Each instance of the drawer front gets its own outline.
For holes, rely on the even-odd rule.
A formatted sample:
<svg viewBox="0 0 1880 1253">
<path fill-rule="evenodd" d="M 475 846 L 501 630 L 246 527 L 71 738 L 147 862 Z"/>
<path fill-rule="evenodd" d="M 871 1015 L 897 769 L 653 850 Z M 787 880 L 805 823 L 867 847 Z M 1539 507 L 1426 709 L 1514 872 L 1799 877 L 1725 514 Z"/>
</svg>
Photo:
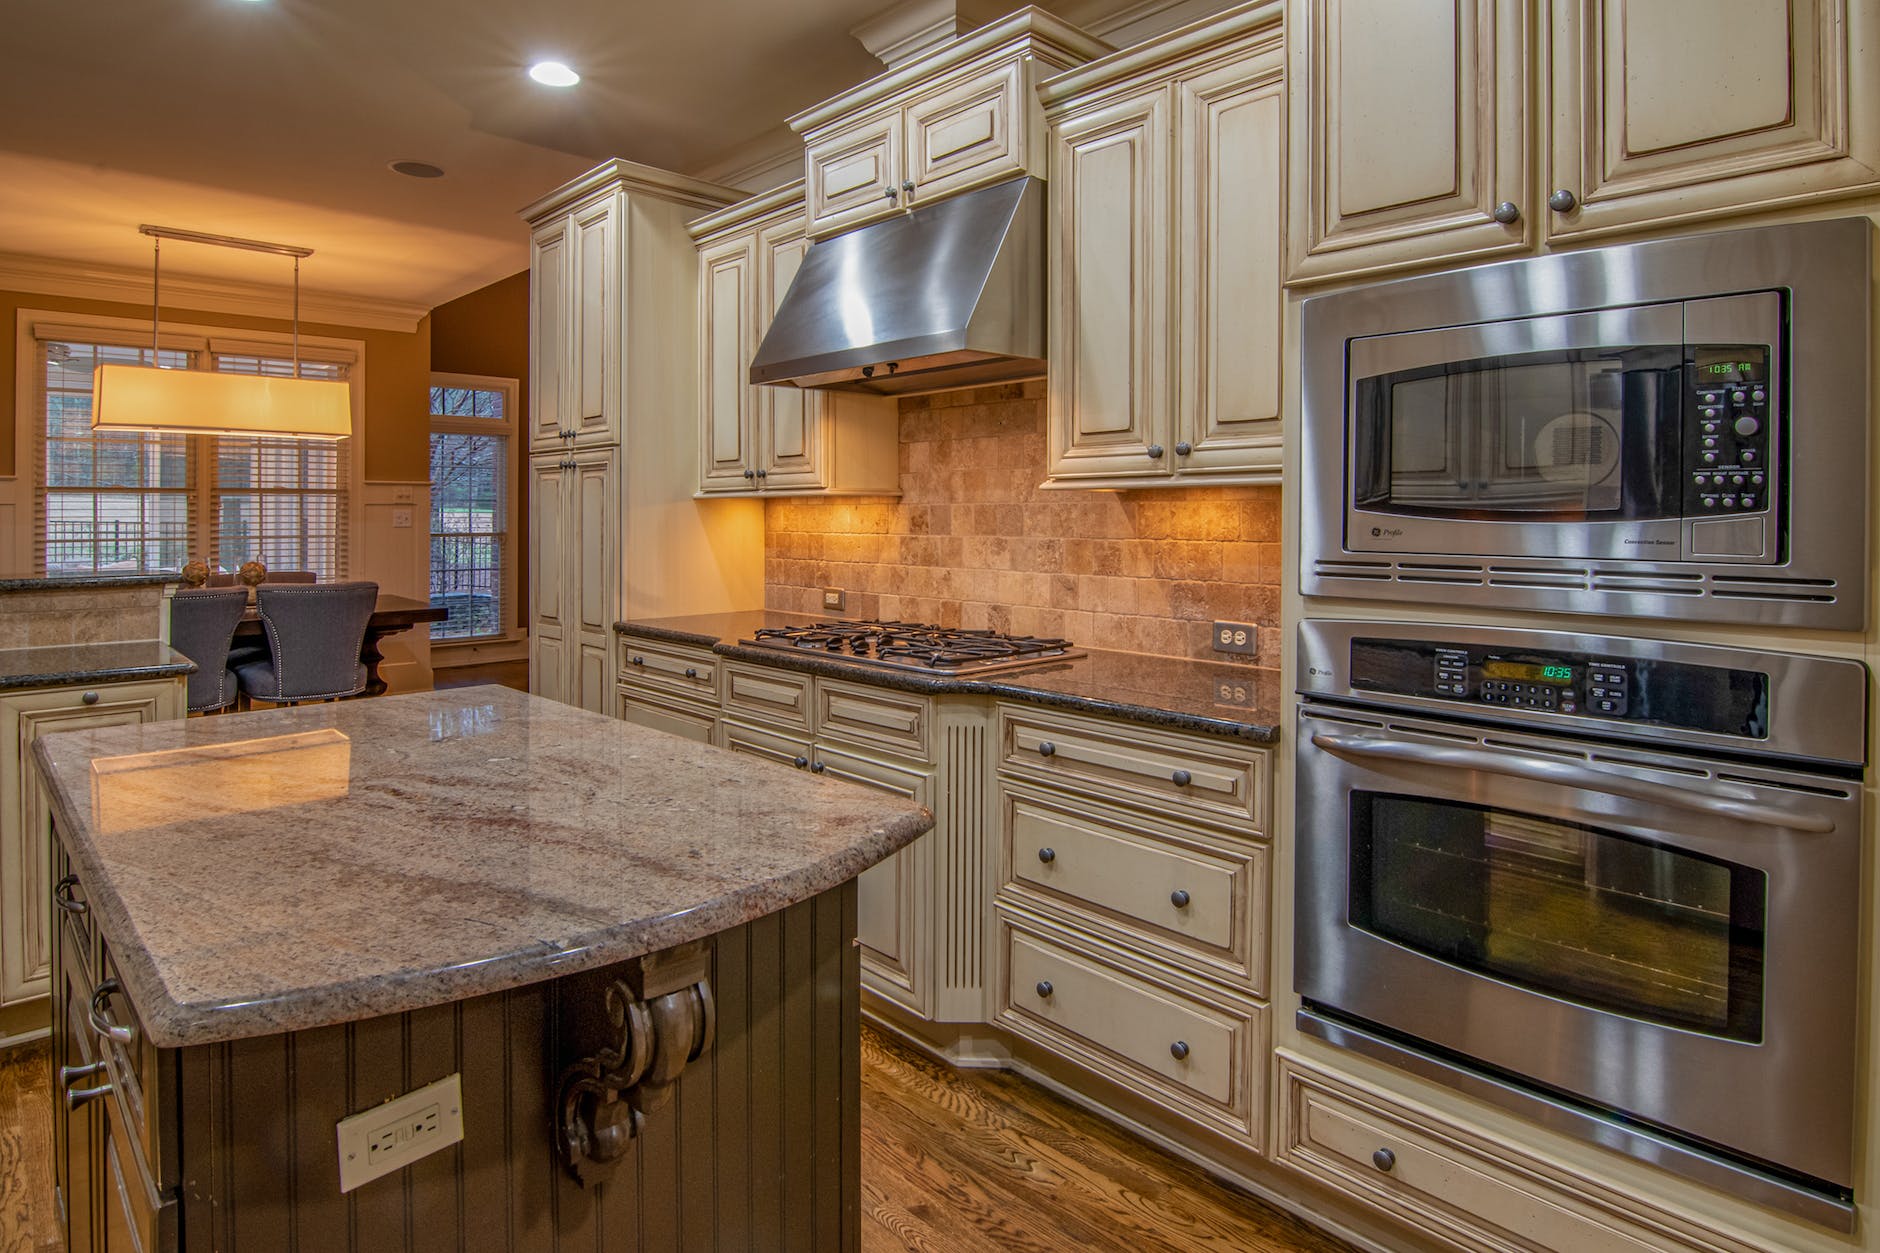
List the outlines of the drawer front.
<svg viewBox="0 0 1880 1253">
<path fill-rule="evenodd" d="M 1001 763 L 1006 770 L 1069 787 L 1078 787 L 1171 814 L 1227 823 L 1237 836 L 1265 831 L 1269 765 L 1264 751 L 1213 737 L 1187 736 L 1133 725 L 1008 705 L 999 710 Z"/>
<path fill-rule="evenodd" d="M 1752 1247 L 1705 1226 L 1690 1216 L 1669 1212 L 1593 1179 L 1541 1159 L 1319 1069 L 1282 1050 L 1279 1161 L 1349 1196 L 1388 1211 L 1424 1232 L 1470 1250 L 1612 1249 L 1645 1251 L 1676 1247 L 1748 1253 Z"/>
<path fill-rule="evenodd" d="M 78 881 L 62 848 L 54 847 L 54 867 L 59 877 L 54 880 L 52 891 L 53 914 L 71 934 L 71 946 L 84 955 L 88 972 L 96 967 L 96 933 L 93 915 L 82 884 Z"/>
<path fill-rule="evenodd" d="M 638 694 L 624 687 L 617 695 L 616 716 L 624 721 L 705 744 L 713 743 L 717 721 L 715 710 L 707 706 L 694 706 L 687 703 Z"/>
<path fill-rule="evenodd" d="M 815 237 L 898 211 L 902 164 L 902 114 L 898 108 L 861 120 L 809 143 L 806 152 L 808 232 Z M 897 198 L 890 202 L 886 193 L 893 188 Z"/>
<path fill-rule="evenodd" d="M 1001 989 L 998 1024 L 1062 1057 L 1129 1087 L 1163 1106 L 1257 1145 L 1263 1125 L 1259 1076 L 1267 1035 L 1266 1007 L 1208 984 L 1150 973 L 1148 966 L 1127 968 L 1029 920 L 1000 912 Z"/>
<path fill-rule="evenodd" d="M 1112 933 L 1121 943 L 1153 945 L 1177 961 L 1202 961 L 1217 973 L 1246 980 L 1254 995 L 1265 995 L 1267 863 L 1264 846 L 1230 842 L 1079 799 L 1006 784 L 1000 790 L 1003 891 L 1049 909 L 1065 911 L 1077 924 Z"/>
<path fill-rule="evenodd" d="M 128 996 L 121 992 L 105 997 L 100 1009 L 109 1023 L 129 1028 L 133 1038 L 123 1043 L 98 1037 L 98 1045 L 111 1073 L 113 1114 L 120 1117 L 126 1131 L 127 1147 L 155 1187 L 166 1189 L 176 1186 L 176 1155 L 163 1147 L 174 1139 L 165 1132 L 173 1131 L 175 1116 L 173 1085 L 166 1080 L 167 1068 L 174 1068 L 175 1054 L 162 1052 L 150 1044 Z M 103 949 L 98 969 L 102 980 L 122 980 L 108 949 Z"/>
<path fill-rule="evenodd" d="M 799 739 L 727 719 L 718 724 L 719 746 L 801 769 L 807 769 L 810 762 L 811 744 L 805 739 Z"/>
<path fill-rule="evenodd" d="M 746 715 L 808 733 L 811 726 L 811 698 L 812 679 L 809 675 L 768 667 L 730 663 L 724 666 L 723 706 L 726 713 Z"/>
<path fill-rule="evenodd" d="M 816 683 L 815 722 L 818 736 L 850 741 L 865 747 L 878 747 L 924 761 L 931 760 L 930 731 L 933 704 L 930 698 L 824 678 Z"/>
<path fill-rule="evenodd" d="M 158 1189 L 141 1159 L 135 1134 L 125 1123 L 120 1105 L 111 1101 L 104 1125 L 106 1142 L 102 1154 L 104 1169 L 104 1224 L 107 1234 L 106 1247 L 114 1253 L 121 1248 L 141 1253 L 166 1253 L 177 1248 L 178 1204 L 173 1194 Z"/>
<path fill-rule="evenodd" d="M 630 683 L 715 704 L 718 699 L 718 657 L 708 650 L 644 640 L 632 637 L 622 637 L 619 642 L 619 662 L 617 672 L 622 683 Z"/>
<path fill-rule="evenodd" d="M 911 102 L 906 109 L 907 176 L 916 183 L 915 204 L 1024 169 L 1028 95 L 1024 91 L 1023 65 L 1013 62 L 988 73 L 980 73 Z"/>
</svg>

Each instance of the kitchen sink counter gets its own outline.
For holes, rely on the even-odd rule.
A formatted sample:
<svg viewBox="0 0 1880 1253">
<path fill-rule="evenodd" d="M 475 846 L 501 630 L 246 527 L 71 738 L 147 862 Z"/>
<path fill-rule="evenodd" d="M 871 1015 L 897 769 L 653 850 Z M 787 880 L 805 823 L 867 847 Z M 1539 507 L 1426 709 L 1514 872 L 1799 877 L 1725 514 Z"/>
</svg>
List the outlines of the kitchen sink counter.
<svg viewBox="0 0 1880 1253">
<path fill-rule="evenodd" d="M 149 640 L 111 643 L 0 649 L 0 691 L 185 676 L 196 671 L 194 663 L 162 642 Z"/>
<path fill-rule="evenodd" d="M 1278 671 L 1230 664 L 1093 649 L 1079 657 L 975 676 L 957 676 L 875 668 L 805 650 L 793 651 L 742 645 L 758 628 L 800 626 L 830 619 L 772 610 L 624 621 L 615 626 L 624 635 L 704 647 L 728 658 L 925 694 L 978 694 L 1127 719 L 1145 724 L 1231 736 L 1257 743 L 1274 743 L 1279 739 L 1282 706 Z"/>
</svg>

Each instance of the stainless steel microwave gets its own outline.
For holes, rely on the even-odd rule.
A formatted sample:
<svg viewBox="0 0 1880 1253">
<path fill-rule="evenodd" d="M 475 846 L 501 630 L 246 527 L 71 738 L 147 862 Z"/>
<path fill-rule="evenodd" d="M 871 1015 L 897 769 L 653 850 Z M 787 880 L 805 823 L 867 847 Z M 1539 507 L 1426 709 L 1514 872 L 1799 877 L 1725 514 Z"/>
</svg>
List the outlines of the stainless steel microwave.
<svg viewBox="0 0 1880 1253">
<path fill-rule="evenodd" d="M 1359 288 L 1307 300 L 1302 309 L 1302 590 L 1306 595 L 1490 605 L 1564 612 L 1851 629 L 1865 626 L 1872 228 L 1866 219 L 1844 219 L 1693 236 L 1520 260 Z"/>
</svg>

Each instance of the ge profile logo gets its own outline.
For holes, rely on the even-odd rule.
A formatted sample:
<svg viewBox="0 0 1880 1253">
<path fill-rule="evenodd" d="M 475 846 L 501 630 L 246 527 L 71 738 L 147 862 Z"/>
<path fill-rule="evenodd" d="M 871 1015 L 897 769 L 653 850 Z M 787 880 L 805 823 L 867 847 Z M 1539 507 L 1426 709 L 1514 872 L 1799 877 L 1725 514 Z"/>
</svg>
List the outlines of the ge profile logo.
<svg viewBox="0 0 1880 1253">
<path fill-rule="evenodd" d="M 1382 527 L 1371 527 L 1371 532 L 1372 537 L 1380 537 L 1382 534 Z"/>
</svg>

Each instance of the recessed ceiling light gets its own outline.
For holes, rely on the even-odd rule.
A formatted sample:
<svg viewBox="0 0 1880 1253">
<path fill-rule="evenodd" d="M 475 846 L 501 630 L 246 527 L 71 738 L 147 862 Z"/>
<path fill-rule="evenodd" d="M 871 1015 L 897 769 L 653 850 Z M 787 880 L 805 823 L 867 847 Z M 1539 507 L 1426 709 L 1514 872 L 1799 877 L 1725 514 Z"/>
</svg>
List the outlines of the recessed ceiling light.
<svg viewBox="0 0 1880 1253">
<path fill-rule="evenodd" d="M 557 87 L 568 87 L 578 84 L 581 76 L 564 63 L 550 60 L 536 63 L 528 71 L 530 77 L 537 82 L 545 85 Z"/>
<path fill-rule="evenodd" d="M 442 177 L 445 172 L 442 168 L 429 163 L 412 160 L 397 160 L 388 163 L 388 168 L 399 174 L 421 179 L 432 179 Z"/>
</svg>

